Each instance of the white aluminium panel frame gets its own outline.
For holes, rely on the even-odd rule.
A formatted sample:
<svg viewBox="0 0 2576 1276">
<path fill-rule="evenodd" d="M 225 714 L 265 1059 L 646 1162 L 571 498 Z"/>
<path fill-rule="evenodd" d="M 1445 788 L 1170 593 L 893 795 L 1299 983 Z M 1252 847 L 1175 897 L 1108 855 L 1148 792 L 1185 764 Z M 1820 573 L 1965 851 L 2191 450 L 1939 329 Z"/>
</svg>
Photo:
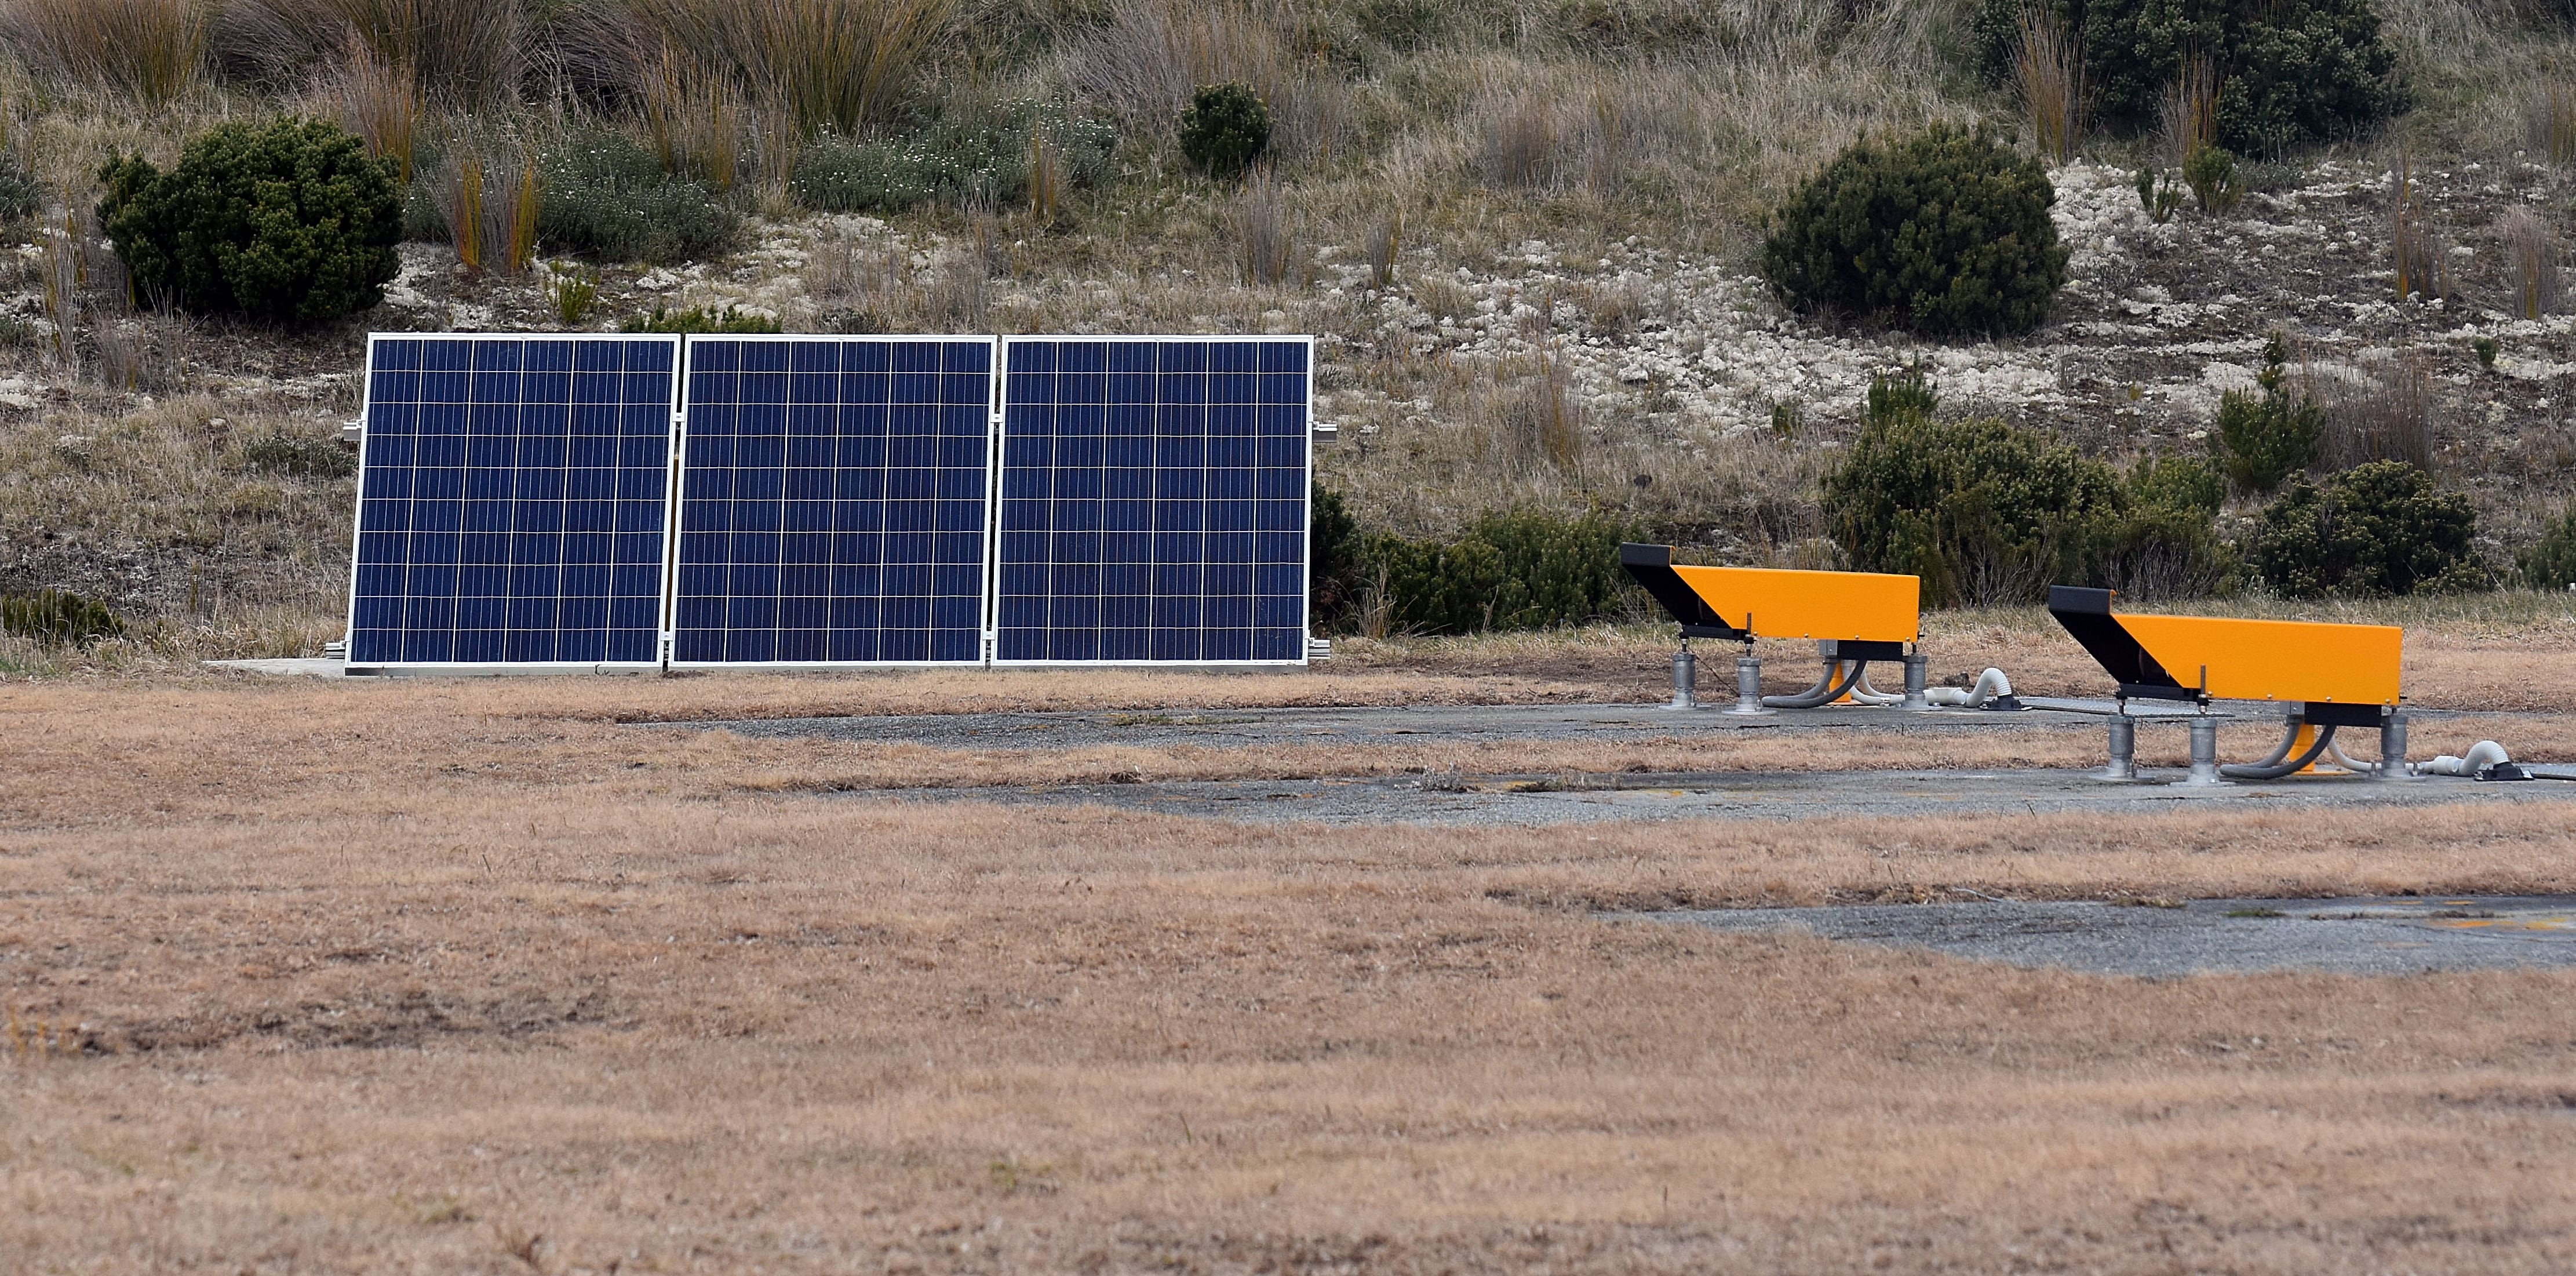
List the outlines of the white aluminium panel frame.
<svg viewBox="0 0 2576 1276">
<path fill-rule="evenodd" d="M 680 500 L 681 486 L 686 477 L 688 351 L 702 341 L 736 341 L 770 343 L 924 343 L 935 344 L 982 343 L 989 347 L 985 511 L 980 527 L 983 601 L 978 614 L 989 618 L 995 586 L 992 568 L 997 510 L 994 476 L 998 473 L 997 433 L 999 420 L 1001 339 L 991 334 L 708 334 L 693 334 L 682 351 L 677 393 L 680 405 L 675 414 L 671 528 L 664 587 L 663 640 L 667 667 L 677 669 L 795 670 L 854 670 L 985 666 L 990 648 L 990 622 L 984 624 L 977 657 L 961 660 L 889 661 L 694 661 L 676 659 L 679 558 L 685 504 Z"/>
<path fill-rule="evenodd" d="M 344 642 L 354 642 L 359 568 L 369 455 L 373 432 L 364 425 L 371 420 L 377 344 L 381 341 L 465 342 L 494 341 L 597 343 L 666 342 L 672 349 L 671 391 L 666 410 L 666 435 L 662 583 L 657 610 L 656 659 L 641 661 L 593 662 L 350 662 L 346 667 L 347 674 L 426 675 L 656 671 L 665 665 L 658 653 L 666 649 L 673 603 L 672 568 L 677 542 L 677 448 L 680 432 L 680 404 L 684 381 L 682 337 L 667 334 L 504 332 L 456 332 L 438 333 L 370 332 L 361 388 L 357 507 L 353 521 L 349 599 Z"/>
<path fill-rule="evenodd" d="M 1313 491 L 1315 340 L 1312 334 L 1028 334 L 1000 337 L 995 376 L 997 387 L 994 427 L 997 443 L 992 455 L 993 496 L 988 507 L 988 544 L 986 648 L 988 666 L 1006 668 L 1094 667 L 1201 668 L 1300 667 L 1310 665 L 1312 645 Z M 1008 458 L 1008 356 L 1011 345 L 1020 344 L 1109 343 L 1302 344 L 1306 349 L 1302 482 L 1299 499 L 1306 507 L 1303 558 L 1305 575 L 1300 594 L 1300 638 L 1297 657 L 1284 660 L 1076 660 L 1054 659 L 1009 660 L 998 657 L 1001 572 L 998 557 L 1002 533 L 1001 485 Z"/>
</svg>

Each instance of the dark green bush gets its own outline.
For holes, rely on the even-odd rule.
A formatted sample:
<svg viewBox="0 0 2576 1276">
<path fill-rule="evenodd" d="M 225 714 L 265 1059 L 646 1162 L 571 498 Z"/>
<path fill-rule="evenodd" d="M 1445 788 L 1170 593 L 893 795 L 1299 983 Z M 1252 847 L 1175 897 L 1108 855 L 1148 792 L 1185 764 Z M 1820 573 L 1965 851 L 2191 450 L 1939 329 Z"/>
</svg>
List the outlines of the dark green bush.
<svg viewBox="0 0 2576 1276">
<path fill-rule="evenodd" d="M 2521 581 L 2526 587 L 2540 589 L 2563 589 L 2576 582 L 2576 504 L 2571 504 L 2563 516 L 2547 528 L 2540 539 L 2517 555 L 2517 567 Z"/>
<path fill-rule="evenodd" d="M 2203 213 L 2222 213 L 2232 210 L 2242 199 L 2244 187 L 2234 155 L 2224 148 L 2204 145 L 2193 149 L 2186 159 L 2183 169 L 2184 179 L 2192 191 L 2196 202 Z"/>
<path fill-rule="evenodd" d="M 0 596 L 0 630 L 43 641 L 84 647 L 100 639 L 122 636 L 126 624 L 105 605 L 73 593 L 48 589 L 31 593 Z"/>
<path fill-rule="evenodd" d="M 655 153 L 630 137 L 603 130 L 584 130 L 572 134 L 542 157 L 537 235 L 544 248 L 600 261 L 664 264 L 705 258 L 728 250 L 739 231 L 740 215 L 704 184 L 667 174 Z"/>
<path fill-rule="evenodd" d="M 2327 478 L 2321 486 L 2301 477 L 2264 509 L 2248 557 L 2270 587 L 2291 597 L 2366 597 L 2478 589 L 2488 585 L 2488 574 L 2474 556 L 2474 513 L 2465 495 L 2437 492 L 2425 471 L 2402 461 L 2375 461 Z"/>
<path fill-rule="evenodd" d="M 2289 147 L 2347 136 L 2405 110 L 2408 98 L 2396 79 L 2396 61 L 2371 0 L 2039 0 L 2082 39 L 2087 84 L 2097 119 L 2115 128 L 2142 128 L 2155 124 L 2159 100 L 2192 52 L 2208 54 L 2220 76 L 2219 133 L 2222 144 L 2244 153 L 2277 154 Z M 1982 0 L 1972 31 L 1982 72 L 1999 86 L 2010 81 L 2018 15 L 2031 0 Z"/>
<path fill-rule="evenodd" d="M 1309 618 L 1319 633 L 1334 629 L 1346 621 L 1358 605 L 1361 591 L 1358 554 L 1361 543 L 1358 525 L 1340 494 L 1315 483 L 1311 488 L 1309 546 Z"/>
<path fill-rule="evenodd" d="M 1258 160 L 1269 144 L 1273 126 L 1268 109 L 1250 87 L 1239 82 L 1200 87 L 1179 121 L 1179 141 L 1183 154 L 1192 164 L 1220 179 L 1237 178 Z"/>
<path fill-rule="evenodd" d="M 1043 135 L 1064 165 L 1067 178 L 1076 186 L 1095 186 L 1109 175 L 1117 138 L 1114 124 L 1035 100 L 1017 100 L 994 106 L 952 106 L 922 130 L 900 138 L 861 140 L 826 135 L 799 152 L 790 191 L 805 208 L 836 212 L 897 211 L 930 202 L 1004 204 L 1024 199 L 1028 189 L 1033 138 Z"/>
<path fill-rule="evenodd" d="M 2246 492 L 2269 493 L 2291 475 L 2305 471 L 2317 462 L 2324 430 L 2325 410 L 2312 397 L 2288 388 L 2284 371 L 2286 352 L 2277 333 L 2266 341 L 2264 370 L 2258 375 L 2261 394 L 2232 390 L 2223 395 L 2209 443 L 2215 460 L 2229 479 Z"/>
<path fill-rule="evenodd" d="M 1934 392 L 1916 373 L 1874 383 L 1864 431 L 1822 486 L 1828 526 L 1855 569 L 1919 575 L 1925 605 L 2025 601 L 2043 595 L 2048 585 L 2088 580 L 2096 546 L 2121 511 L 2120 481 L 2108 465 L 1996 419 L 1942 420 L 1933 416 Z"/>
<path fill-rule="evenodd" d="M 1385 632 L 1442 635 L 1575 624 L 1625 612 L 1634 589 L 1616 557 L 1619 543 L 1634 536 L 1627 524 L 1599 512 L 1572 519 L 1546 510 L 1488 514 L 1455 541 L 1413 540 L 1388 534 L 1362 535 L 1353 554 L 1353 575 L 1361 595 L 1373 595 L 1384 609 Z"/>
<path fill-rule="evenodd" d="M 2117 516 L 2097 543 L 2089 580 L 2138 601 L 2202 596 L 2228 587 L 2236 567 L 2233 549 L 2221 540 L 2215 522 L 2226 492 L 2226 480 L 2211 463 L 2188 457 L 2141 457 L 2124 483 Z"/>
<path fill-rule="evenodd" d="M 283 119 L 264 127 L 240 123 L 220 125 L 188 142 L 175 169 L 164 172 L 139 156 L 110 161 L 100 173 L 108 190 L 97 211 L 139 294 L 203 313 L 238 313 L 262 318 L 316 322 L 371 308 L 398 273 L 402 211 L 393 179 L 386 165 L 368 158 L 358 140 L 330 122 Z"/>
<path fill-rule="evenodd" d="M 253 471 L 301 476 L 344 477 L 355 472 L 357 457 L 336 440 L 305 438 L 278 432 L 252 440 L 242 446 L 243 468 Z"/>
<path fill-rule="evenodd" d="M 701 306 L 674 312 L 658 305 L 649 315 L 634 315 L 620 322 L 619 331 L 624 333 L 685 334 L 774 334 L 781 332 L 780 322 L 773 317 L 741 313 L 728 306 L 711 310 Z"/>
<path fill-rule="evenodd" d="M 1968 132 L 1939 125 L 1900 142 L 1859 141 L 1791 194 L 1775 215 L 1760 257 L 1760 271 L 1785 302 L 1808 312 L 1842 316 L 1937 336 L 2027 332 L 2044 320 L 2064 275 L 2067 256 L 2048 213 L 2055 193 L 2039 161 L 2016 155 L 1986 130 Z"/>
</svg>

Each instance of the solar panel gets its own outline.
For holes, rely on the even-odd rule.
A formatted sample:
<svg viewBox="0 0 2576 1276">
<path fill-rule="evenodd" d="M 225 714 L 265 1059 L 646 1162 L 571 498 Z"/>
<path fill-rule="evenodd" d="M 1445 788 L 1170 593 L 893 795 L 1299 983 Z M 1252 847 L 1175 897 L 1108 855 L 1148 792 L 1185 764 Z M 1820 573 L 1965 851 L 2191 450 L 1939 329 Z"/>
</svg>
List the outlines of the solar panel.
<svg viewBox="0 0 2576 1276">
<path fill-rule="evenodd" d="M 1005 339 L 994 663 L 1305 663 L 1311 338 L 1134 338 L 1015 338 Z"/>
<path fill-rule="evenodd" d="M 986 579 L 993 338 L 717 337 L 688 341 L 672 664 L 800 666 L 981 663 Z"/>
<path fill-rule="evenodd" d="M 370 337 L 348 651 L 350 666 L 653 666 L 660 658 L 671 439 L 678 337 L 389 335 Z"/>
</svg>

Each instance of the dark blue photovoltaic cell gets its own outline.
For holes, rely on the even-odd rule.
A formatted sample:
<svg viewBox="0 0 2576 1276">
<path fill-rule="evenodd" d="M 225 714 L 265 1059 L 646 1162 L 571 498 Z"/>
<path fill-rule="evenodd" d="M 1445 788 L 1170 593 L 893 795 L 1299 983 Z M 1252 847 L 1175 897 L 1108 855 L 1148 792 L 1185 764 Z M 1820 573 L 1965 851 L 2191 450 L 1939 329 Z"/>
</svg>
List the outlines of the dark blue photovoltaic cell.
<svg viewBox="0 0 2576 1276">
<path fill-rule="evenodd" d="M 590 340 L 508 337 L 461 339 L 387 337 L 370 346 L 348 661 L 353 665 L 441 663 L 513 664 L 657 662 L 662 600 L 670 436 L 678 341 L 668 337 Z"/>
<path fill-rule="evenodd" d="M 1309 346 L 1304 340 L 1218 339 L 1110 340 L 1039 339 L 1007 342 L 999 537 L 997 661 L 1296 661 L 1306 656 Z"/>
<path fill-rule="evenodd" d="M 673 660 L 678 662 L 889 663 L 981 661 L 992 349 L 991 340 L 692 338 L 689 345 Z"/>
</svg>

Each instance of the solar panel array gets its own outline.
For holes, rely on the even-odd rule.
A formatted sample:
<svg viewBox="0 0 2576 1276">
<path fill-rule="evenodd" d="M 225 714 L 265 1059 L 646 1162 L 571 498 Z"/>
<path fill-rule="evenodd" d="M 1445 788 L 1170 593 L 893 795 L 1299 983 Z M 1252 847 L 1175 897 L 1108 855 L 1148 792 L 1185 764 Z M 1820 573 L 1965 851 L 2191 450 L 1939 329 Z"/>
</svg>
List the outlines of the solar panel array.
<svg viewBox="0 0 2576 1276">
<path fill-rule="evenodd" d="M 1140 663 L 1302 663 L 1305 659 L 1310 340 L 1302 338 L 1115 338 L 378 335 L 370 343 L 348 659 L 352 668 Z"/>
<path fill-rule="evenodd" d="M 1303 339 L 1014 339 L 1006 341 L 995 657 L 997 663 L 1127 662 L 1303 662 L 1306 645 L 1309 343 Z"/>
<path fill-rule="evenodd" d="M 348 654 L 352 665 L 650 665 L 658 662 L 678 341 L 671 337 L 502 339 L 410 336 L 371 339 Z"/>
<path fill-rule="evenodd" d="M 977 663 L 982 656 L 987 479 L 992 397 L 992 339 L 760 338 L 701 339 L 689 341 L 673 664 L 826 664 Z"/>
</svg>

